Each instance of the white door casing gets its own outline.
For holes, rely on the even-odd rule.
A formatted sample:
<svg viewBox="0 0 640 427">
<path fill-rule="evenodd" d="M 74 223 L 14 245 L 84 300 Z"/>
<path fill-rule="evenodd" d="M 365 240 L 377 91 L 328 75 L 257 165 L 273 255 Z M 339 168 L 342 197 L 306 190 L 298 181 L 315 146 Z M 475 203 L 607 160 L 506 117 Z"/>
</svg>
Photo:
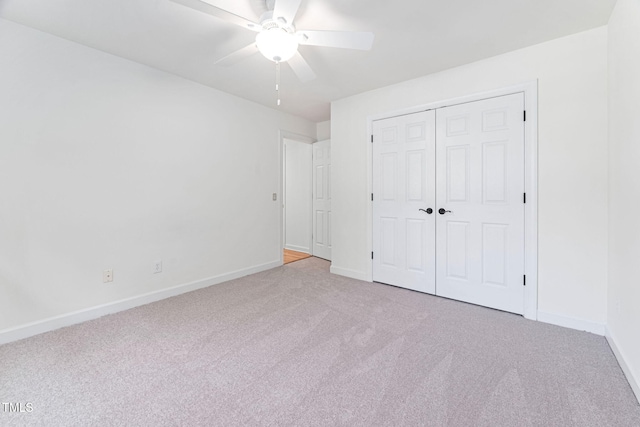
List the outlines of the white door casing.
<svg viewBox="0 0 640 427">
<path fill-rule="evenodd" d="M 313 255 L 327 260 L 331 260 L 331 146 L 330 139 L 313 143 L 313 230 L 312 234 L 313 246 Z"/>
<path fill-rule="evenodd" d="M 436 162 L 437 166 L 436 189 L 437 208 L 452 212 L 437 213 L 436 228 L 436 271 L 437 295 L 511 312 L 522 314 L 524 309 L 524 191 L 524 94 L 518 93 L 509 95 L 442 108 L 436 111 Z"/>
<path fill-rule="evenodd" d="M 435 167 L 435 111 L 427 111 L 375 121 L 373 125 L 373 280 L 380 282 L 433 294 L 435 290 Z M 432 214 L 427 213 L 427 209 L 432 209 Z"/>
</svg>

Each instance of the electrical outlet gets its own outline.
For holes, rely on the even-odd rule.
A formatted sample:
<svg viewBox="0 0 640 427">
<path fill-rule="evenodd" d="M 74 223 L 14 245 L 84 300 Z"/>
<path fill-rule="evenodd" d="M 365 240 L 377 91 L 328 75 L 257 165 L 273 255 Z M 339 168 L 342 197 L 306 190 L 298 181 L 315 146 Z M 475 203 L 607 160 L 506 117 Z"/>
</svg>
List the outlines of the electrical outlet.
<svg viewBox="0 0 640 427">
<path fill-rule="evenodd" d="M 103 281 L 104 283 L 113 282 L 113 270 L 111 269 L 107 269 L 103 271 Z"/>
<path fill-rule="evenodd" d="M 272 195 L 272 199 L 273 201 L 277 201 L 277 193 L 273 193 Z"/>
<path fill-rule="evenodd" d="M 156 260 L 154 263 L 154 268 L 153 272 L 154 274 L 161 273 L 162 271 L 162 260 Z"/>
</svg>

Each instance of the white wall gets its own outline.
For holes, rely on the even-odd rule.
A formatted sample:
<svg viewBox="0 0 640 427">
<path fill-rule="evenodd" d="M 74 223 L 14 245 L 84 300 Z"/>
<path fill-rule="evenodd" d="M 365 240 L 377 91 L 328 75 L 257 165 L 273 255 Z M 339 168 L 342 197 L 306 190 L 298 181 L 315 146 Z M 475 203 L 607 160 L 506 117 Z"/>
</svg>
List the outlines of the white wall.
<svg viewBox="0 0 640 427">
<path fill-rule="evenodd" d="M 312 217 L 312 144 L 285 138 L 284 143 L 285 160 L 285 197 L 284 201 L 285 207 L 285 248 L 296 251 L 311 253 Z"/>
<path fill-rule="evenodd" d="M 317 140 L 320 141 L 331 139 L 331 124 L 330 119 L 329 121 L 325 121 L 323 122 L 317 123 L 316 128 L 317 136 Z"/>
<path fill-rule="evenodd" d="M 334 245 L 332 271 L 363 278 L 371 278 L 370 240 L 371 236 L 368 164 L 370 145 L 366 127 L 368 116 L 509 86 L 538 79 L 539 92 L 539 309 L 559 322 L 572 318 L 603 329 L 606 316 L 607 246 L 607 141 L 607 27 L 602 27 L 399 84 L 361 94 L 332 103 L 331 121 L 333 184 Z"/>
<path fill-rule="evenodd" d="M 280 203 L 272 201 L 272 193 L 280 191 L 280 128 L 314 138 L 317 125 L 162 72 L 0 19 L 0 22 L 0 330 L 218 275 L 279 262 L 281 254 Z M 114 283 L 102 284 L 102 270 L 114 268 Z M 164 273 L 152 275 L 153 261 L 162 258 Z"/>
<path fill-rule="evenodd" d="M 640 207 L 640 19 L 640 3 L 636 0 L 619 0 L 609 21 L 609 145 L 609 281 L 607 326 L 609 335 L 626 366 L 627 374 L 640 400 L 640 394 L 640 286 L 640 225 L 637 220 Z"/>
</svg>

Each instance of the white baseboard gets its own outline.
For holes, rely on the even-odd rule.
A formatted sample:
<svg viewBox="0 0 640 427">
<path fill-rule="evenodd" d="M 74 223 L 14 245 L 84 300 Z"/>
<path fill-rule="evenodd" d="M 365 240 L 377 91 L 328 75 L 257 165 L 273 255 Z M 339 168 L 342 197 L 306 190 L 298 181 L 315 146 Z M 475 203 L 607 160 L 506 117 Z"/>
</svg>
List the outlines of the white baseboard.
<svg viewBox="0 0 640 427">
<path fill-rule="evenodd" d="M 605 331 L 605 336 L 609 345 L 613 352 L 618 362 L 630 385 L 639 403 L 640 403 L 640 382 L 634 376 L 625 358 L 617 345 L 615 340 L 612 335 L 608 327 L 607 327 Z"/>
<path fill-rule="evenodd" d="M 285 247 L 285 249 L 304 253 L 311 254 L 311 250 L 312 249 L 294 245 L 286 244 Z"/>
<path fill-rule="evenodd" d="M 330 271 L 331 273 L 351 278 L 364 281 L 371 281 L 367 274 L 362 272 L 344 268 L 338 267 L 331 264 Z"/>
<path fill-rule="evenodd" d="M 87 321 L 161 300 L 224 282 L 281 266 L 281 260 L 268 263 L 192 282 L 113 302 L 56 316 L 7 329 L 0 330 L 0 345 L 30 337 L 36 335 Z"/>
<path fill-rule="evenodd" d="M 538 321 L 577 330 L 590 332 L 597 335 L 604 336 L 605 334 L 605 324 L 586 320 L 569 317 L 557 314 L 538 311 L 537 316 Z"/>
</svg>

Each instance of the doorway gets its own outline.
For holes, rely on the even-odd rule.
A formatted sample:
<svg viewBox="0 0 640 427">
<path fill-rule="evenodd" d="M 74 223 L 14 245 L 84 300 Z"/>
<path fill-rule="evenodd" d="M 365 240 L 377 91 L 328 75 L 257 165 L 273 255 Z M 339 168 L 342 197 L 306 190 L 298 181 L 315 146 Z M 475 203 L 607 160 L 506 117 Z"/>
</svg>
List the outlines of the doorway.
<svg viewBox="0 0 640 427">
<path fill-rule="evenodd" d="M 525 161 L 524 92 L 507 95 L 373 121 L 373 280 L 380 282 L 520 314 L 524 313 L 525 259 Z"/>
<path fill-rule="evenodd" d="M 294 139 L 284 138 L 283 143 L 283 233 L 284 249 L 301 253 L 312 254 L 312 239 L 311 235 L 312 225 L 312 144 Z"/>
<path fill-rule="evenodd" d="M 330 140 L 315 142 L 295 139 L 294 137 L 284 137 L 282 141 L 283 211 L 283 230 L 282 234 L 283 244 L 283 262 L 291 262 L 310 256 L 331 260 L 331 149 Z"/>
</svg>

